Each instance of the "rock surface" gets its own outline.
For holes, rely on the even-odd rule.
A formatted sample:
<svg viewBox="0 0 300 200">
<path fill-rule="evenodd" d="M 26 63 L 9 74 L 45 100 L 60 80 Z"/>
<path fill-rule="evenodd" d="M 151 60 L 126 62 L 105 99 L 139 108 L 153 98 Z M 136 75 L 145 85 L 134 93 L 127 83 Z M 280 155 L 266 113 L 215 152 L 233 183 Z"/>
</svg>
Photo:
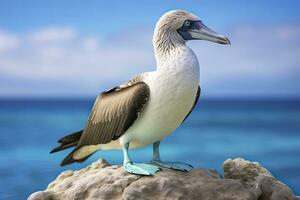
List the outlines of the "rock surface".
<svg viewBox="0 0 300 200">
<path fill-rule="evenodd" d="M 233 160 L 229 159 L 225 161 L 223 165 L 224 171 L 224 179 L 215 170 L 205 169 L 195 169 L 189 172 L 183 172 L 166 169 L 163 169 L 152 177 L 133 175 L 124 171 L 121 166 L 110 166 L 105 160 L 98 160 L 86 168 L 76 171 L 66 171 L 60 174 L 55 181 L 49 184 L 48 188 L 44 191 L 40 191 L 32 194 L 27 200 L 100 200 L 119 199 L 130 200 L 141 199 L 146 200 L 150 199 L 161 200 L 165 199 L 170 200 L 182 199 L 185 200 L 193 199 L 198 200 L 299 200 L 287 186 L 274 178 L 270 172 L 257 163 L 251 162 L 239 158 Z"/>
</svg>

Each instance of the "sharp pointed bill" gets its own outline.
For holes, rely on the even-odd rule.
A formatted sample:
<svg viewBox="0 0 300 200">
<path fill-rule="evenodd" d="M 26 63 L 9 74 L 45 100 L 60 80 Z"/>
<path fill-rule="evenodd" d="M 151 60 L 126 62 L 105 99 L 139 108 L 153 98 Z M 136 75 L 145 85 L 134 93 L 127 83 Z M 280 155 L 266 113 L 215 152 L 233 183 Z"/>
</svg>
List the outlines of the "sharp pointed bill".
<svg viewBox="0 0 300 200">
<path fill-rule="evenodd" d="M 215 32 L 209 28 L 205 25 L 204 25 L 202 21 L 191 21 L 187 20 L 189 21 L 185 21 L 183 25 L 178 31 L 181 36 L 186 40 L 205 40 L 217 43 L 224 44 L 231 44 L 228 38 L 222 35 Z"/>
<path fill-rule="evenodd" d="M 158 147 L 161 141 L 179 127 L 196 106 L 200 95 L 199 76 L 199 65 L 197 57 L 191 49 L 186 45 L 186 41 L 191 40 L 206 40 L 223 44 L 230 44 L 229 39 L 211 30 L 203 24 L 197 16 L 182 10 L 173 10 L 165 14 L 161 17 L 156 25 L 153 38 L 153 43 L 157 67 L 155 71 L 144 73 L 135 77 L 129 81 L 121 85 L 104 92 L 97 97 L 84 129 L 66 136 L 59 140 L 60 145 L 52 150 L 51 153 L 63 150 L 71 147 L 75 147 L 71 153 L 65 158 L 61 164 L 62 166 L 76 162 L 83 162 L 98 150 L 122 149 L 124 157 L 123 167 L 128 172 L 141 175 L 152 175 L 159 171 L 159 167 L 150 164 L 134 163 L 129 155 L 130 148 L 137 148 L 152 144 L 154 145 L 154 162 L 160 166 L 183 171 L 188 171 L 192 169 L 190 165 L 179 162 L 168 162 L 160 160 L 159 151 Z"/>
</svg>

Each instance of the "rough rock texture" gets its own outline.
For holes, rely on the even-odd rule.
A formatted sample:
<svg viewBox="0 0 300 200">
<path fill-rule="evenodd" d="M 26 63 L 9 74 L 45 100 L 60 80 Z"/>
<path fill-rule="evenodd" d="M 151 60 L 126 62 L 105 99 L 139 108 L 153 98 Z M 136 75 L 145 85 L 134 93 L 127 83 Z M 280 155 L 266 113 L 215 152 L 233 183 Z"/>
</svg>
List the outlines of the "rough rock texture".
<svg viewBox="0 0 300 200">
<path fill-rule="evenodd" d="M 299 200 L 288 187 L 274 178 L 269 171 L 258 164 L 238 158 L 233 160 L 229 159 L 224 162 L 224 179 L 215 170 L 205 169 L 195 169 L 188 173 L 165 169 L 163 169 L 152 177 L 133 175 L 126 172 L 119 166 L 110 166 L 105 160 L 99 160 L 87 167 L 78 171 L 66 171 L 59 175 L 56 180 L 49 184 L 48 188 L 44 191 L 33 193 L 28 200 L 97 200 L 122 199 L 130 200 L 141 199 L 146 200 L 151 199 L 160 200 L 164 199 L 171 200 L 181 199 L 186 200 L 190 199 L 203 200 Z"/>
</svg>

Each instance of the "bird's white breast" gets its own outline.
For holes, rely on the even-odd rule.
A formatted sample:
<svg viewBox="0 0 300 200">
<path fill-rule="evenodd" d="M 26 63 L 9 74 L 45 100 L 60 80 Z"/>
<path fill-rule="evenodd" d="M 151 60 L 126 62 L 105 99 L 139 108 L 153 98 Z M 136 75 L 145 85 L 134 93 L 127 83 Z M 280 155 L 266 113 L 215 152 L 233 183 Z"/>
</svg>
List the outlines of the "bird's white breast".
<svg viewBox="0 0 300 200">
<path fill-rule="evenodd" d="M 120 139 L 120 143 L 123 144 L 129 142 L 133 148 L 153 143 L 164 138 L 166 136 L 175 130 L 182 122 L 191 109 L 194 103 L 199 83 L 199 66 L 198 61 L 191 49 L 187 48 L 175 50 L 168 60 L 160 65 L 157 71 L 147 73 L 144 80 L 149 85 L 150 91 L 150 99 L 145 109 L 134 124 L 126 132 Z"/>
</svg>

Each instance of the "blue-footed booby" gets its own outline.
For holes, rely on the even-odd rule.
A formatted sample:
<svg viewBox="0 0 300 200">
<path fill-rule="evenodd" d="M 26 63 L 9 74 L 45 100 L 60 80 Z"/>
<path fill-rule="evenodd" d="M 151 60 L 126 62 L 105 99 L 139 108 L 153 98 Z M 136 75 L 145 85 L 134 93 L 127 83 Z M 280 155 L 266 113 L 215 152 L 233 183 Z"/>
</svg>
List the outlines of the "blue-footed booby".
<svg viewBox="0 0 300 200">
<path fill-rule="evenodd" d="M 145 175 L 152 175 L 163 167 L 184 171 L 188 171 L 192 169 L 191 165 L 180 162 L 166 162 L 161 160 L 159 152 L 160 141 L 177 129 L 193 110 L 200 96 L 199 75 L 199 65 L 197 57 L 194 53 L 185 43 L 190 40 L 206 40 L 222 44 L 230 44 L 229 39 L 211 30 L 203 24 L 200 18 L 188 12 L 181 10 L 174 10 L 166 13 L 160 18 L 156 25 L 153 38 L 153 43 L 157 67 L 155 71 L 144 73 L 136 76 L 127 82 L 102 93 L 97 97 L 86 125 L 84 129 L 64 137 L 59 140 L 60 146 L 55 148 L 50 152 L 53 153 L 71 147 L 75 147 L 71 153 L 61 162 L 62 166 L 76 162 L 82 162 L 98 150 L 123 149 L 124 159 L 123 168 L 130 173 Z M 150 163 L 133 163 L 129 155 L 128 150 L 132 148 L 138 148 L 149 144 L 153 144 L 153 161 Z"/>
</svg>

